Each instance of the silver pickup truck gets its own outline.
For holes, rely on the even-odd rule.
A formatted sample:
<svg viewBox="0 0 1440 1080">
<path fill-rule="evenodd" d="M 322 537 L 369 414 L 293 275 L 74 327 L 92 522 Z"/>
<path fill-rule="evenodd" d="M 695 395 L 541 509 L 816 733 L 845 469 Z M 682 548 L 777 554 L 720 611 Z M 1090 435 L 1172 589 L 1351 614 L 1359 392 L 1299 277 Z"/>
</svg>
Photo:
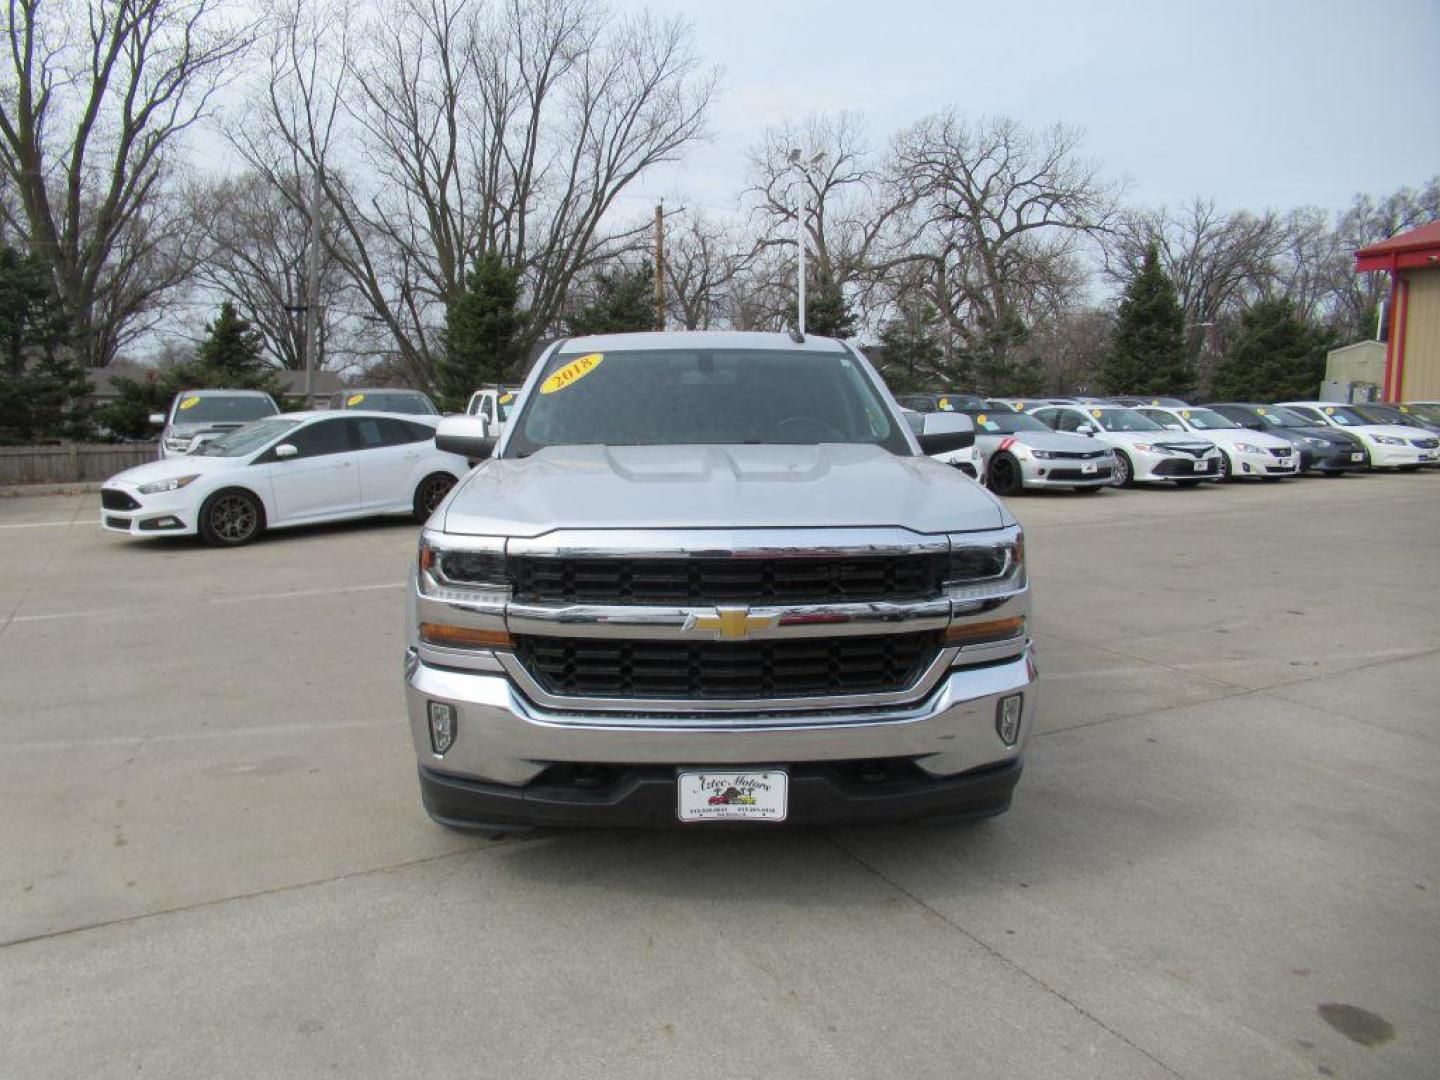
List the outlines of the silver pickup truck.
<svg viewBox="0 0 1440 1080">
<path fill-rule="evenodd" d="M 927 455 L 973 442 L 969 418 L 933 413 L 917 436 L 863 355 L 837 340 L 750 333 L 654 333 L 570 339 L 556 344 L 535 365 L 498 443 L 479 417 L 448 417 L 437 432 L 437 445 L 481 463 L 440 504 L 423 531 L 411 577 L 405 689 L 424 805 L 436 822 L 495 833 L 537 825 L 814 824 L 998 814 L 1008 808 L 1037 704 L 1022 531 L 1002 502 Z"/>
</svg>

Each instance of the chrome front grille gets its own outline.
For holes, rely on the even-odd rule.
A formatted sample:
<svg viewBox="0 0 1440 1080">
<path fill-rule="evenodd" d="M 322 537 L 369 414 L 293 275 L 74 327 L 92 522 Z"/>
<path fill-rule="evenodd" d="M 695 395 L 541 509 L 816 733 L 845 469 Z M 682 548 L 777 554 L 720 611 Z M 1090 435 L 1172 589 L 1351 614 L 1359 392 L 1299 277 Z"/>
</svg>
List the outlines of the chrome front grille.
<svg viewBox="0 0 1440 1080">
<path fill-rule="evenodd" d="M 619 605 L 694 604 L 786 604 L 914 601 L 939 596 L 946 555 L 935 553 L 918 554 L 769 557 L 582 557 L 523 555 L 510 560 L 515 599 L 523 603 L 573 603 Z"/>
<path fill-rule="evenodd" d="M 912 686 L 935 660 L 941 646 L 934 631 L 860 636 L 771 639 L 733 643 L 654 639 L 575 638 L 523 635 L 516 638 L 516 657 L 544 690 L 556 695 L 637 699 L 654 698 L 733 701 L 900 691 Z"/>
</svg>

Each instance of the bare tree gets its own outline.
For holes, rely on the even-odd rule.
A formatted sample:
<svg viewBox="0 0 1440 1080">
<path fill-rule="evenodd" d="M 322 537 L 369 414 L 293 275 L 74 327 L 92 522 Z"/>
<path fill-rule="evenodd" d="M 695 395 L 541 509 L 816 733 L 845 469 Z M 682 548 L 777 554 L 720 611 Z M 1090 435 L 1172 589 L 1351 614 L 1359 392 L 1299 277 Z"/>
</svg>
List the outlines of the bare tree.
<svg viewBox="0 0 1440 1080">
<path fill-rule="evenodd" d="M 616 225 L 615 198 L 644 171 L 678 156 L 699 134 L 717 76 L 700 68 L 687 23 L 643 15 L 621 18 L 589 0 L 501 0 L 489 7 L 476 0 L 404 0 L 370 21 L 346 20 L 360 31 L 323 32 L 335 19 L 317 14 L 316 0 L 283 0 L 290 3 L 272 51 L 257 107 L 231 137 L 250 165 L 273 178 L 318 172 L 347 249 L 333 253 L 357 291 L 394 339 L 400 364 L 421 384 L 432 381 L 447 306 L 462 292 L 465 273 L 481 253 L 494 252 L 522 271 L 532 337 L 550 329 L 573 278 L 588 267 L 644 244 L 650 224 Z M 331 160 L 353 162 L 344 173 Z"/>
<path fill-rule="evenodd" d="M 307 197 L 295 188 L 302 183 L 297 177 L 281 178 L 281 188 L 253 172 L 198 188 L 191 194 L 197 220 L 204 224 L 207 251 L 197 270 L 197 279 L 232 300 L 261 333 L 269 359 L 277 367 L 299 370 L 305 368 L 306 314 L 310 305 L 308 259 L 311 239 L 310 222 L 297 209 Z M 322 208 L 322 241 L 320 286 L 317 298 L 319 322 L 317 368 L 350 366 L 363 350 L 354 337 L 365 324 L 351 308 L 348 281 L 332 253 L 344 249 L 345 238 L 335 232 L 333 217 Z"/>
<path fill-rule="evenodd" d="M 921 120 L 896 136 L 892 144 L 894 184 L 915 235 L 915 253 L 929 263 L 930 294 L 960 348 L 1000 372 L 1023 337 L 1026 312 L 1045 302 L 1043 293 L 1059 291 L 1075 272 L 1075 253 L 1081 241 L 1104 231 L 1116 215 L 1116 187 L 1102 178 L 1097 165 L 1079 157 L 1079 132 L 1058 125 L 1034 134 L 1009 118 L 985 118 L 970 123 L 952 109 Z"/>
<path fill-rule="evenodd" d="M 1339 216 L 1328 275 L 1333 321 L 1343 337 L 1351 340 L 1372 337 L 1376 331 L 1378 309 L 1389 288 L 1387 276 L 1378 273 L 1358 274 L 1354 273 L 1354 254 L 1357 250 L 1417 227 L 1440 219 L 1440 174 L 1418 188 L 1402 188 L 1379 200 L 1367 194 L 1357 195 L 1348 209 Z"/>
<path fill-rule="evenodd" d="M 193 261 L 193 230 L 181 204 L 168 196 L 167 185 L 182 137 L 208 110 L 212 94 L 250 43 L 249 31 L 224 19 L 215 0 L 8 0 L 9 65 L 0 75 L 0 170 L 14 196 L 0 201 L 8 223 L 49 268 L 78 354 L 91 366 L 105 366 L 127 340 L 144 329 L 158 299 L 187 278 Z"/>
<path fill-rule="evenodd" d="M 760 254 L 733 225 L 717 221 L 697 212 L 682 214 L 673 225 L 667 223 L 664 265 L 669 316 L 687 330 L 708 329 L 733 322 L 734 285 Z"/>
</svg>

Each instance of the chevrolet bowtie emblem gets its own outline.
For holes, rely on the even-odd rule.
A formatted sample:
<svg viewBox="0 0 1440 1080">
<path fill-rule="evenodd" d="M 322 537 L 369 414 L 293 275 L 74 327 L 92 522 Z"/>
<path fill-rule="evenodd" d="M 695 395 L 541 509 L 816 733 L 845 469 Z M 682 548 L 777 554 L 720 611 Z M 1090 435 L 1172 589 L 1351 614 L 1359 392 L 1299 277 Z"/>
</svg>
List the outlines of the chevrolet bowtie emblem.
<svg viewBox="0 0 1440 1080">
<path fill-rule="evenodd" d="M 715 632 L 715 638 L 719 640 L 742 640 L 748 637 L 751 631 L 766 628 L 774 624 L 776 619 L 775 615 L 752 615 L 747 608 L 717 608 L 715 615 L 691 615 L 686 622 L 685 629 L 711 630 Z"/>
</svg>

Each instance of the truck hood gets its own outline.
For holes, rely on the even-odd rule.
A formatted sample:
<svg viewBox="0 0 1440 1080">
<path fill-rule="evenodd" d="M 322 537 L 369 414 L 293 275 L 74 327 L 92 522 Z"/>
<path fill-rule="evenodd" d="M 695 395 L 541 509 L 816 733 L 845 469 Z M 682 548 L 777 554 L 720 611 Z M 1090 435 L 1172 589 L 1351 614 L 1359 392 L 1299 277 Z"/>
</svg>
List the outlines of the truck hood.
<svg viewBox="0 0 1440 1080">
<path fill-rule="evenodd" d="M 525 459 L 495 459 L 474 470 L 446 502 L 443 530 L 453 534 L 535 537 L 556 529 L 676 528 L 901 527 L 923 534 L 994 529 L 1014 521 L 997 500 L 951 467 L 925 457 L 899 457 L 872 445 L 826 444 L 733 446 L 548 447 Z"/>
</svg>

